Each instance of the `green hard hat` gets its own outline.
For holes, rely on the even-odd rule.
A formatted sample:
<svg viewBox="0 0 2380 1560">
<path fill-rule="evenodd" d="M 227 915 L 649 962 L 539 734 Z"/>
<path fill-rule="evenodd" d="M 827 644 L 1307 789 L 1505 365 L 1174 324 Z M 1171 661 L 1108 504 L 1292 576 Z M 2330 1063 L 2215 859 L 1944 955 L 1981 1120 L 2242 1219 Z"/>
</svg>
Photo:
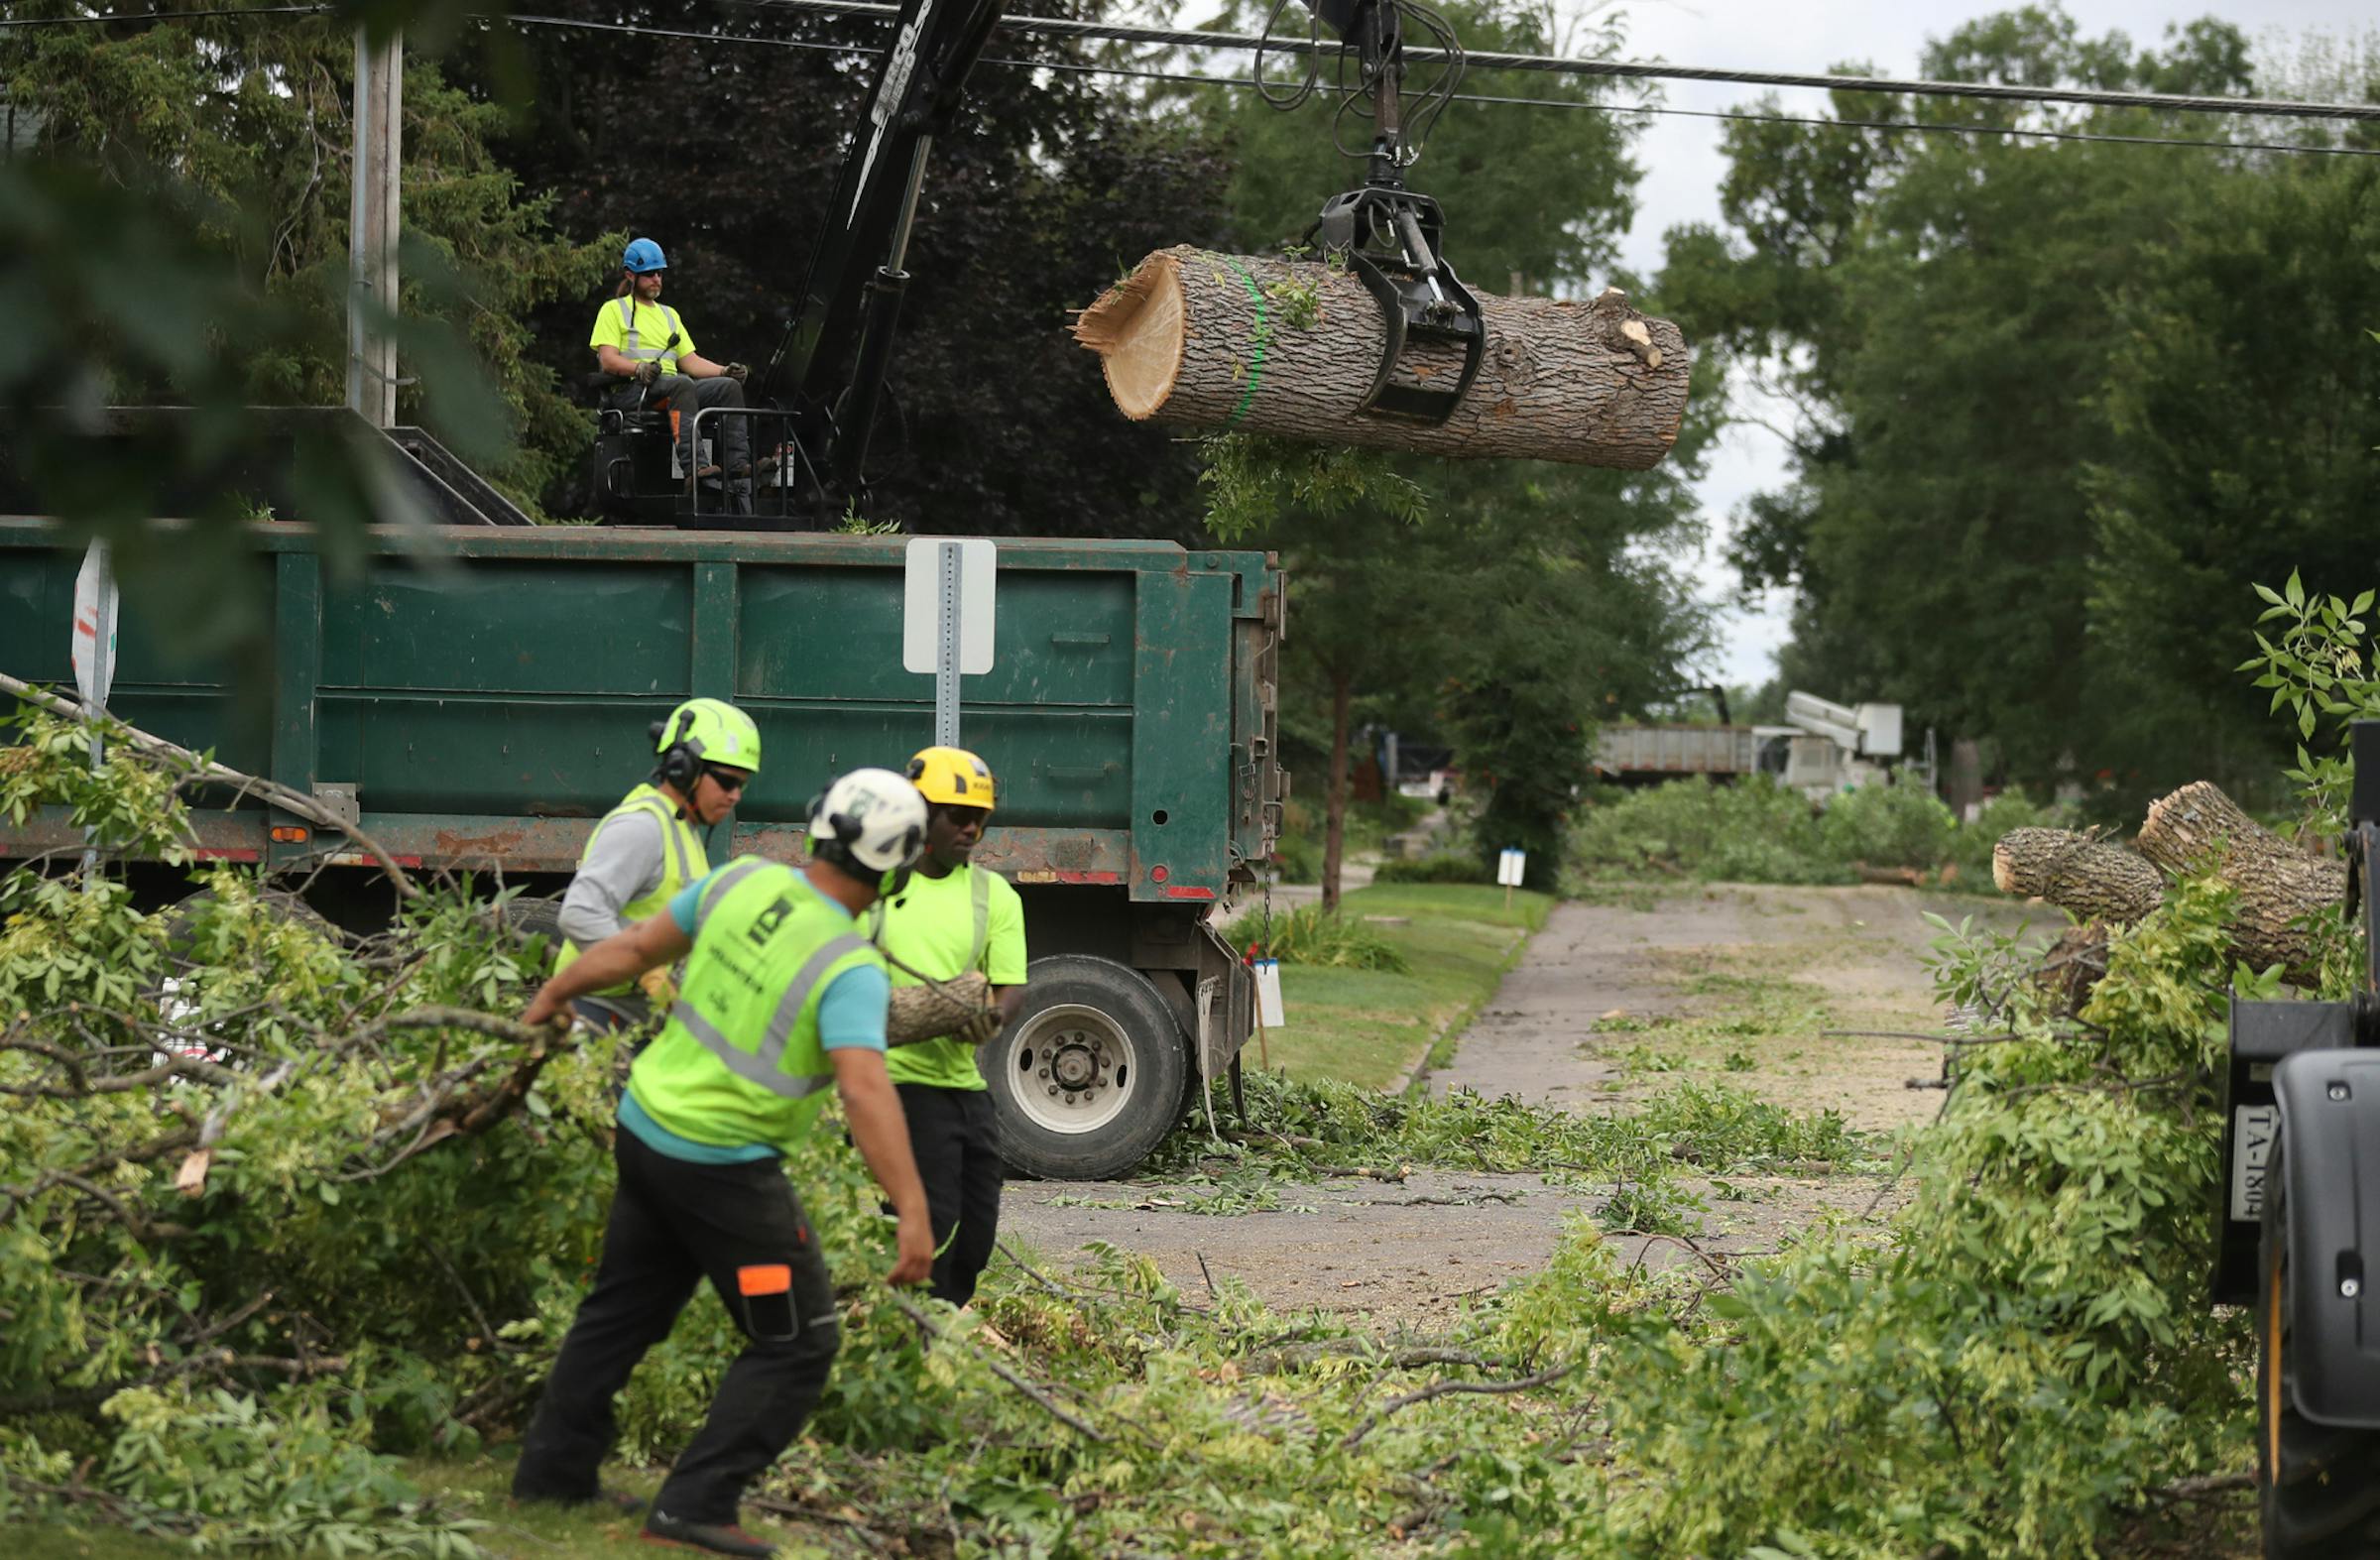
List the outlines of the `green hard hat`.
<svg viewBox="0 0 2380 1560">
<path fill-rule="evenodd" d="M 699 762 L 759 773 L 763 749 L 757 725 L 750 715 L 731 704 L 714 698 L 693 698 L 681 704 L 656 728 L 657 752 L 664 755 L 682 744 Z"/>
</svg>

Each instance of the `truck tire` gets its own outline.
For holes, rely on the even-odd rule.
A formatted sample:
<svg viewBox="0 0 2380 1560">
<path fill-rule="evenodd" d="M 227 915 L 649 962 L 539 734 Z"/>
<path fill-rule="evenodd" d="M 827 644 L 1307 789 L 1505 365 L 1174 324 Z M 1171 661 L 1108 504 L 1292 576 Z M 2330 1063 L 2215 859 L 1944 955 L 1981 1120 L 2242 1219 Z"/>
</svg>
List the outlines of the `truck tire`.
<svg viewBox="0 0 2380 1560">
<path fill-rule="evenodd" d="M 1027 996 L 1015 1018 L 979 1051 L 979 1059 L 993 1098 L 1002 1156 L 1014 1171 L 1050 1179 L 1109 1179 L 1125 1174 L 1141 1162 L 1179 1120 L 1190 1081 L 1189 1044 L 1161 996 L 1143 975 L 1110 960 L 1065 953 L 1036 959 L 1028 967 Z"/>
<path fill-rule="evenodd" d="M 2295 1395 L 2296 1360 L 2291 1350 L 2287 1300 L 2290 1261 L 2286 1232 L 2284 1144 L 2276 1144 L 2267 1168 L 2262 1216 L 2260 1296 L 2258 1310 L 2258 1483 L 2264 1555 L 2270 1560 L 2353 1560 L 2380 1556 L 2380 1431 L 2319 1424 L 2298 1412 Z"/>
<path fill-rule="evenodd" d="M 559 923 L 560 900 L 556 898 L 536 898 L 520 897 L 506 902 L 503 911 L 504 924 L 526 938 L 542 935 L 548 939 L 548 955 L 559 950 L 563 942 Z"/>
</svg>

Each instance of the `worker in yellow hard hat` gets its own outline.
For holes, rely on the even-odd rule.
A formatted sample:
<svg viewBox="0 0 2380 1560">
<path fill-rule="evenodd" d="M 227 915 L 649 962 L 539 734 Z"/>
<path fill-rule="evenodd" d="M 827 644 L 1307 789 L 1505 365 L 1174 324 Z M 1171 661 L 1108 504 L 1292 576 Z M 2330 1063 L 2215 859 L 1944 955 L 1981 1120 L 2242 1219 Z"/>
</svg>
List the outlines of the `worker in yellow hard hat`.
<svg viewBox="0 0 2380 1560">
<path fill-rule="evenodd" d="M 555 973 L 568 968 L 584 949 L 659 911 L 677 893 L 709 872 L 702 832 L 726 820 L 761 764 L 761 733 L 749 713 L 716 698 L 693 698 L 680 704 L 651 730 L 657 758 L 654 772 L 601 820 L 590 837 L 560 908 L 559 927 L 564 940 Z M 644 1022 L 668 1007 L 671 974 L 663 967 L 629 983 L 580 998 L 572 1009 L 581 1019 L 605 1028 Z"/>
<path fill-rule="evenodd" d="M 917 752 L 904 771 L 927 802 L 928 820 L 923 853 L 907 885 L 878 904 L 874 938 L 888 957 L 895 989 L 980 972 L 989 980 L 994 1012 L 953 1035 L 892 1048 L 887 1065 L 902 1103 L 938 1249 L 930 1292 L 955 1304 L 967 1304 L 994 1250 L 1005 1170 L 999 1154 L 993 1105 L 977 1055 L 1023 1003 L 1027 960 L 1022 900 L 1011 883 L 971 861 L 994 807 L 997 786 L 985 761 L 967 750 L 936 746 Z"/>
</svg>

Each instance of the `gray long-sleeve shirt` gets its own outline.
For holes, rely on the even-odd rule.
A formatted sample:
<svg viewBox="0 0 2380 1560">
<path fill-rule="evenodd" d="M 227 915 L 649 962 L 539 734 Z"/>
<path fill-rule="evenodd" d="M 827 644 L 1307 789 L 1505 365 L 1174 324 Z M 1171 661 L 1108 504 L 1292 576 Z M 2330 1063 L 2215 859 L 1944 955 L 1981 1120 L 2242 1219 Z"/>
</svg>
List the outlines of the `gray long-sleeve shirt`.
<svg viewBox="0 0 2380 1560">
<path fill-rule="evenodd" d="M 583 949 L 625 928 L 624 906 L 654 892 L 664 879 L 664 842 L 659 821 L 648 810 L 637 810 L 613 817 L 597 831 L 588 855 L 567 889 L 558 916 L 561 933 Z"/>
</svg>

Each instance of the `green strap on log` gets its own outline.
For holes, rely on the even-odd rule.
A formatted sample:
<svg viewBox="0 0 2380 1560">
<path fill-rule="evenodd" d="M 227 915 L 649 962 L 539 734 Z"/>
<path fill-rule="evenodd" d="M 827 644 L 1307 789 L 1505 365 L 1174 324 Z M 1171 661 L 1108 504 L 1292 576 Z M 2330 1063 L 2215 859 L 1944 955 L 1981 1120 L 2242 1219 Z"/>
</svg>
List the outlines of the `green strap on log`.
<svg viewBox="0 0 2380 1560">
<path fill-rule="evenodd" d="M 1239 402 L 1224 423 L 1227 428 L 1238 425 L 1251 407 L 1261 376 L 1265 350 L 1271 331 L 1264 297 L 1250 275 L 1236 256 L 1218 256 L 1240 280 L 1254 309 L 1255 317 L 1246 388 Z"/>
</svg>

